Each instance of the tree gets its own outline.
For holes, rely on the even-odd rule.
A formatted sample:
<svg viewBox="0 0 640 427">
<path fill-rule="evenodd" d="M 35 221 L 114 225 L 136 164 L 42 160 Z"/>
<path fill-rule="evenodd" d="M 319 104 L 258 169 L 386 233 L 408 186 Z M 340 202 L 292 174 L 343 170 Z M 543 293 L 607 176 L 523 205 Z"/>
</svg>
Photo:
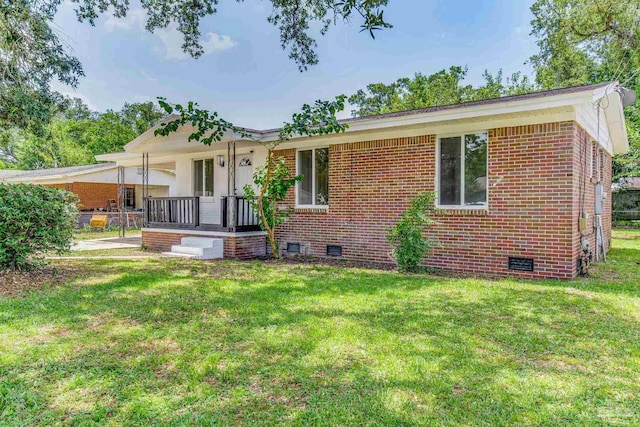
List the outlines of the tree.
<svg viewBox="0 0 640 427">
<path fill-rule="evenodd" d="M 621 1 L 617 0 L 537 0 L 531 8 L 534 15 L 532 33 L 538 40 L 539 52 L 530 59 L 536 70 L 536 81 L 542 87 L 547 89 L 616 80 L 638 93 L 640 89 L 640 0 Z M 627 176 L 640 174 L 640 108 L 635 105 L 625 108 L 625 113 L 631 148 L 628 154 L 614 157 L 614 179 Z"/>
<path fill-rule="evenodd" d="M 411 78 L 401 78 L 391 84 L 377 83 L 368 85 L 366 89 L 359 90 L 348 98 L 350 104 L 358 107 L 352 111 L 352 116 L 366 116 L 391 112 L 423 108 L 498 97 L 535 91 L 535 85 L 526 77 L 517 72 L 503 82 L 502 71 L 498 72 L 495 76 L 486 71 L 483 75 L 487 83 L 475 89 L 472 85 L 463 85 L 468 69 L 458 66 L 451 66 L 448 71 L 444 69 L 428 76 L 418 72 Z"/>
<path fill-rule="evenodd" d="M 302 175 L 292 176 L 287 166 L 283 157 L 269 161 L 266 167 L 259 167 L 254 173 L 254 184 L 244 186 L 245 197 L 249 200 L 254 211 L 261 211 L 261 223 L 263 229 L 273 231 L 269 237 L 272 248 L 272 252 L 276 257 L 279 253 L 279 246 L 273 237 L 273 233 L 278 225 L 282 223 L 292 212 L 291 208 L 285 210 L 280 207 L 279 203 L 285 200 L 287 193 L 294 185 L 302 179 Z M 271 178 L 267 183 L 267 177 Z"/>
<path fill-rule="evenodd" d="M 313 105 L 304 104 L 299 113 L 294 113 L 290 122 L 285 122 L 279 132 L 276 140 L 265 142 L 258 140 L 249 132 L 219 117 L 218 113 L 199 109 L 196 103 L 190 101 L 186 106 L 168 103 L 164 98 L 159 98 L 159 103 L 167 114 L 177 113 L 179 118 L 162 123 L 155 131 L 156 135 L 167 136 L 188 123 L 195 129 L 189 136 L 187 141 L 197 141 L 207 145 L 221 141 L 225 133 L 231 131 L 244 138 L 260 143 L 267 149 L 266 165 L 254 178 L 261 186 L 259 193 L 252 201 L 257 209 L 262 227 L 267 233 L 274 257 L 279 257 L 278 246 L 275 236 L 275 227 L 280 223 L 278 215 L 285 215 L 276 208 L 277 201 L 281 200 L 282 188 L 299 179 L 289 177 L 288 172 L 280 166 L 282 161 L 274 158 L 274 151 L 278 146 L 296 136 L 313 136 L 344 132 L 349 126 L 337 120 L 336 114 L 344 109 L 346 95 L 339 95 L 332 101 L 317 100 Z"/>
<path fill-rule="evenodd" d="M 119 114 L 123 122 L 129 126 L 138 136 L 158 123 L 164 116 L 164 111 L 158 107 L 154 102 L 145 102 L 143 103 L 125 103 Z"/>
<path fill-rule="evenodd" d="M 71 136 L 69 130 L 70 123 L 66 121 L 57 119 L 51 122 L 46 128 L 46 134 L 43 136 L 31 135 L 26 136 L 24 142 L 20 148 L 20 152 L 16 166 L 21 169 L 36 169 L 65 167 L 77 165 L 90 164 L 95 161 L 92 153 Z"/>
<path fill-rule="evenodd" d="M 51 91 L 49 85 L 53 78 L 72 86 L 77 86 L 78 78 L 84 74 L 80 62 L 74 57 L 66 53 L 66 47 L 50 25 L 53 19 L 59 1 L 13 0 L 0 1 L 0 126 L 6 128 L 14 126 L 37 133 L 42 131 L 49 119 L 61 110 L 63 98 L 58 94 Z"/>
<path fill-rule="evenodd" d="M 165 113 L 150 102 L 125 104 L 120 111 L 109 110 L 103 113 L 93 112 L 79 99 L 65 100 L 66 111 L 58 114 L 38 133 L 29 132 L 15 127 L 0 131 L 0 167 L 16 167 L 26 169 L 35 169 L 70 166 L 95 163 L 95 155 L 106 153 L 121 151 L 127 143 L 154 125 Z"/>
</svg>

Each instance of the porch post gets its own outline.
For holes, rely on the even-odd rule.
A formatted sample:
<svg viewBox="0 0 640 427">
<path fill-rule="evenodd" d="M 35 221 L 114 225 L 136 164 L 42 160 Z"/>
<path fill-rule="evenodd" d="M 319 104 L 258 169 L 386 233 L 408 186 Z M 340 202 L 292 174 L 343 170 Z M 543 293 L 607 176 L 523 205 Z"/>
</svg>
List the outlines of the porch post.
<svg viewBox="0 0 640 427">
<path fill-rule="evenodd" d="M 125 229 L 126 229 L 124 220 L 125 210 L 126 187 L 125 184 L 125 168 L 119 165 L 117 168 L 118 181 L 117 192 L 117 199 L 119 222 L 119 237 L 124 238 L 125 236 Z"/>
<path fill-rule="evenodd" d="M 148 172 L 149 164 L 149 157 L 148 153 L 142 153 L 142 189 L 143 211 L 143 217 L 142 222 L 144 227 L 148 226 L 148 207 L 149 187 L 149 170 Z"/>
<path fill-rule="evenodd" d="M 230 207 L 230 213 L 229 217 L 230 221 L 230 226 L 229 231 L 234 232 L 236 231 L 237 221 L 237 198 L 235 166 L 236 162 L 236 146 L 235 141 L 228 144 L 228 161 L 229 177 L 230 195 L 229 199 Z"/>
</svg>

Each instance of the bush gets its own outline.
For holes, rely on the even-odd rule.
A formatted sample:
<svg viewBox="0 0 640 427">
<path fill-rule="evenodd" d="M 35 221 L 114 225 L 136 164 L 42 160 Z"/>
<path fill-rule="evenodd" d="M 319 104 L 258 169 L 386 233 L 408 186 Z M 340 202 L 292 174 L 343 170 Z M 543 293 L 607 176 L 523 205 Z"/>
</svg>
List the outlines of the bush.
<svg viewBox="0 0 640 427">
<path fill-rule="evenodd" d="M 77 197 L 72 193 L 62 190 L 38 185 L 24 184 L 8 185 L 0 183 L 0 269 L 27 269 L 42 263 L 42 254 L 49 252 L 61 254 L 69 250 L 72 240 L 74 227 L 77 221 Z"/>
<path fill-rule="evenodd" d="M 393 248 L 392 253 L 396 261 L 400 271 L 409 272 L 415 272 L 420 270 L 420 265 L 424 260 L 434 243 L 423 235 L 425 230 L 435 222 L 426 212 L 434 209 L 434 203 L 435 197 L 434 193 L 430 192 L 417 195 L 411 200 L 410 207 L 402 214 L 401 218 L 389 232 L 387 239 L 390 244 Z"/>
</svg>

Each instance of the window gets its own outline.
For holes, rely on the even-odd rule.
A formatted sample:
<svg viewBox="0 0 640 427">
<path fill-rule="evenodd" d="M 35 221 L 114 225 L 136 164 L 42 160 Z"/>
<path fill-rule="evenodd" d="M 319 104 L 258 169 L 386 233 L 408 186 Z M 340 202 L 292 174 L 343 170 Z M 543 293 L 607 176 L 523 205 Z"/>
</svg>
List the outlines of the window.
<svg viewBox="0 0 640 427">
<path fill-rule="evenodd" d="M 125 188 L 125 208 L 130 209 L 134 209 L 135 207 L 135 189 L 133 188 Z"/>
<path fill-rule="evenodd" d="M 203 160 L 197 160 L 193 162 L 194 180 L 194 196 L 214 196 L 214 180 L 213 176 L 214 164 L 214 159 L 205 159 Z"/>
<path fill-rule="evenodd" d="M 456 206 L 479 207 L 487 206 L 487 153 L 488 137 L 486 132 L 448 137 L 439 139 L 439 151 L 438 166 L 439 170 L 438 183 L 438 205 L 443 206 Z"/>
<path fill-rule="evenodd" d="M 304 206 L 328 206 L 329 200 L 329 171 L 328 167 L 329 159 L 329 152 L 328 148 L 318 148 L 310 150 L 298 150 L 298 156 L 297 169 L 299 174 L 303 176 L 297 187 L 297 204 Z"/>
</svg>

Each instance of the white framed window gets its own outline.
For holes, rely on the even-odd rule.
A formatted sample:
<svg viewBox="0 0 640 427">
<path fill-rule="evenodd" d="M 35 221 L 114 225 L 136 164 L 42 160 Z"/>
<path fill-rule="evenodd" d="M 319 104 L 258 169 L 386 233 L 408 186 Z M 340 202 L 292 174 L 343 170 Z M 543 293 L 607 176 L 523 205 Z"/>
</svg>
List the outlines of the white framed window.
<svg viewBox="0 0 640 427">
<path fill-rule="evenodd" d="M 299 207 L 327 207 L 329 203 L 329 151 L 328 147 L 320 147 L 322 148 L 304 149 L 297 150 L 297 175 L 302 175 L 302 179 L 296 184 L 296 205 Z"/>
<path fill-rule="evenodd" d="M 488 132 L 476 132 L 442 137 L 438 139 L 436 166 L 437 170 L 436 186 L 438 206 L 444 208 L 468 208 L 473 209 L 486 208 L 488 197 Z"/>
<path fill-rule="evenodd" d="M 194 196 L 214 196 L 214 159 L 209 159 L 193 160 L 193 192 Z"/>
</svg>

